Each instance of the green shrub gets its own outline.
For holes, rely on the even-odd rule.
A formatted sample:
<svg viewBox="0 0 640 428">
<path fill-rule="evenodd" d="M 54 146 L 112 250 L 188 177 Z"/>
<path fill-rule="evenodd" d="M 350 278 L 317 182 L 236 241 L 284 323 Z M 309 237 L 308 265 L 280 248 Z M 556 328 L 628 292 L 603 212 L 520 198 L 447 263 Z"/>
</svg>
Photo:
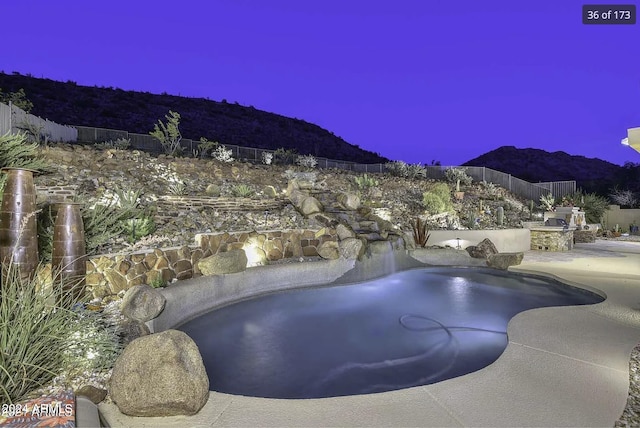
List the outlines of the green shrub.
<svg viewBox="0 0 640 428">
<path fill-rule="evenodd" d="M 354 177 L 354 180 L 358 188 L 361 190 L 367 189 L 371 187 L 375 187 L 379 185 L 379 182 L 371 176 L 365 174 L 363 175 Z"/>
<path fill-rule="evenodd" d="M 124 232 L 126 233 L 128 242 L 133 243 L 137 242 L 139 239 L 149 235 L 155 231 L 156 227 L 155 223 L 152 217 L 148 216 L 143 216 L 139 218 L 135 218 L 124 220 Z"/>
<path fill-rule="evenodd" d="M 278 148 L 273 154 L 273 164 L 282 165 L 290 165 L 294 164 L 297 159 L 298 155 L 296 149 L 290 149 Z"/>
<path fill-rule="evenodd" d="M 385 170 L 390 174 L 394 176 L 401 177 L 407 177 L 409 165 L 402 161 L 394 161 L 385 164 Z"/>
<path fill-rule="evenodd" d="M 423 206 L 429 213 L 434 214 L 438 214 L 447 211 L 447 207 L 444 201 L 436 194 L 428 192 L 423 193 Z"/>
<path fill-rule="evenodd" d="M 447 168 L 445 171 L 445 176 L 446 180 L 450 183 L 455 184 L 460 180 L 460 184 L 469 185 L 473 182 L 473 178 L 467 174 L 465 168 Z"/>
<path fill-rule="evenodd" d="M 216 141 L 210 141 L 204 137 L 200 137 L 200 142 L 197 147 L 197 155 L 202 158 L 208 157 L 212 152 L 212 151 L 218 147 L 219 143 Z"/>
<path fill-rule="evenodd" d="M 603 216 L 607 209 L 608 209 L 609 203 L 607 199 L 594 193 L 585 193 L 581 190 L 577 190 L 574 194 L 568 195 L 567 200 L 575 201 L 575 205 L 581 207 L 584 212 L 587 223 L 600 223 Z"/>
<path fill-rule="evenodd" d="M 246 198 L 251 196 L 254 192 L 252 188 L 245 184 L 240 184 L 233 186 L 231 189 L 231 193 L 236 197 L 241 197 Z"/>
<path fill-rule="evenodd" d="M 425 178 L 426 176 L 426 168 L 422 166 L 422 165 L 418 163 L 419 164 L 408 164 L 406 168 L 406 178 L 412 179 Z"/>
<path fill-rule="evenodd" d="M 11 134 L 7 134 L 0 136 L 0 168 L 10 167 L 17 168 L 25 168 L 35 170 L 41 172 L 47 172 L 50 168 L 46 161 L 42 158 L 38 152 L 38 144 L 29 142 L 27 135 L 23 133 Z M 6 174 L 0 174 L 0 201 L 2 190 L 6 181 Z"/>
<path fill-rule="evenodd" d="M 177 181 L 179 182 L 174 182 L 169 184 L 168 186 L 168 190 L 170 194 L 177 196 L 182 196 L 187 194 L 187 184 L 182 181 Z"/>
<path fill-rule="evenodd" d="M 179 113 L 171 111 L 168 112 L 170 113 L 164 116 L 167 121 L 165 125 L 160 119 L 154 126 L 154 130 L 149 133 L 152 136 L 159 140 L 166 154 L 173 155 L 177 155 L 181 154 L 182 150 L 180 143 L 182 139 L 182 136 L 179 129 L 179 122 L 181 117 Z"/>
<path fill-rule="evenodd" d="M 119 138 L 117 139 L 95 144 L 94 148 L 102 149 L 104 150 L 109 149 L 124 150 L 129 148 L 131 143 L 130 144 L 130 139 L 126 138 Z"/>
<path fill-rule="evenodd" d="M 157 276 L 150 281 L 149 285 L 154 288 L 159 288 L 167 286 L 165 281 L 161 276 Z"/>
<path fill-rule="evenodd" d="M 429 192 L 435 194 L 446 203 L 450 203 L 451 199 L 451 191 L 448 185 L 442 182 L 439 182 L 434 184 L 429 188 Z"/>
<path fill-rule="evenodd" d="M 36 389 L 45 385 L 55 377 L 72 368 L 109 369 L 120 350 L 119 343 L 112 330 L 105 329 L 97 324 L 97 317 L 73 308 L 75 301 L 72 293 L 64 291 L 64 282 L 56 278 L 52 287 L 39 289 L 38 280 L 22 280 L 14 266 L 3 267 L 0 283 L 0 404 L 14 403 L 24 399 Z"/>
</svg>

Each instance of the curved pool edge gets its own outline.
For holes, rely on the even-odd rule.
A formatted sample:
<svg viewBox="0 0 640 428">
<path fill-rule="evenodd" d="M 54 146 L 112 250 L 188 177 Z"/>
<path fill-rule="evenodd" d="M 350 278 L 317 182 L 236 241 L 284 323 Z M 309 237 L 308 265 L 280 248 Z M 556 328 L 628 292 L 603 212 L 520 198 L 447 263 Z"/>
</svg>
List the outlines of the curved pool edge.
<svg viewBox="0 0 640 428">
<path fill-rule="evenodd" d="M 607 295 L 605 302 L 588 306 L 533 309 L 514 323 L 515 328 L 522 328 L 528 338 L 550 340 L 547 344 L 510 343 L 502 356 L 493 364 L 477 372 L 431 385 L 370 395 L 304 400 L 269 399 L 238 396 L 211 392 L 209 401 L 198 415 L 190 417 L 138 418 L 122 415 L 113 404 L 100 404 L 100 412 L 112 426 L 140 426 L 141 421 L 160 427 L 181 426 L 185 425 L 218 427 L 227 426 L 412 426 L 612 426 L 626 404 L 628 388 L 628 360 L 630 352 L 640 340 L 640 321 L 636 316 L 633 297 L 640 288 L 640 279 L 623 278 L 614 272 L 607 274 L 608 284 L 595 286 L 603 279 L 596 267 L 578 266 L 580 274 L 576 276 L 570 269 L 577 270 L 574 261 L 562 263 L 561 270 L 556 269 L 560 263 L 540 262 L 533 266 L 525 262 L 520 269 L 529 269 L 529 273 L 552 275 L 566 283 L 588 289 L 592 287 Z M 624 314 L 629 318 L 609 319 L 603 308 L 609 309 L 612 299 L 617 306 L 624 306 Z M 566 347 L 578 346 L 579 356 L 564 355 L 553 347 L 559 343 Z M 639 255 L 623 261 L 636 270 L 640 260 Z M 599 358 L 610 363 L 600 365 L 590 360 Z M 540 327 L 546 324 L 547 331 L 541 334 Z M 590 269 L 599 274 L 590 278 Z M 616 267 L 615 272 L 622 273 L 625 269 Z M 596 333 L 585 336 L 584 331 Z"/>
</svg>

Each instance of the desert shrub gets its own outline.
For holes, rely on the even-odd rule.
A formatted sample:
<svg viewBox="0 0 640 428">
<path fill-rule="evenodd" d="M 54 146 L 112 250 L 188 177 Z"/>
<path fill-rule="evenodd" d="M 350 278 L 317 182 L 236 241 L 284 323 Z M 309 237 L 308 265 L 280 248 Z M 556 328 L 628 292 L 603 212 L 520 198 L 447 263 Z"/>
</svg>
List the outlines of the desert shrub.
<svg viewBox="0 0 640 428">
<path fill-rule="evenodd" d="M 434 214 L 438 214 L 447 211 L 447 207 L 444 201 L 436 194 L 428 192 L 423 193 L 423 206 L 429 213 Z"/>
<path fill-rule="evenodd" d="M 130 139 L 126 138 L 119 138 L 115 140 L 111 140 L 95 144 L 94 148 L 102 149 L 104 150 L 109 149 L 124 150 L 129 148 L 131 144 Z"/>
<path fill-rule="evenodd" d="M 422 166 L 422 165 L 418 163 L 419 164 L 407 164 L 405 177 L 411 179 L 425 178 L 426 176 L 426 168 Z"/>
<path fill-rule="evenodd" d="M 41 172 L 45 172 L 49 170 L 49 166 L 46 161 L 42 158 L 38 152 L 38 144 L 29 142 L 27 136 L 23 133 L 11 134 L 7 134 L 0 136 L 0 168 L 10 167 L 15 168 L 25 168 L 35 170 Z M 0 201 L 2 190 L 6 181 L 6 174 L 0 174 Z"/>
<path fill-rule="evenodd" d="M 187 184 L 182 181 L 176 181 L 178 182 L 173 182 L 169 183 L 168 188 L 169 193 L 176 196 L 182 196 L 187 194 Z"/>
<path fill-rule="evenodd" d="M 15 106 L 21 109 L 27 113 L 29 113 L 33 107 L 33 103 L 27 98 L 24 89 L 20 88 L 17 92 L 5 93 L 4 94 L 0 88 L 0 102 L 7 104 L 11 103 Z"/>
<path fill-rule="evenodd" d="M 402 161 L 392 161 L 394 162 L 389 162 L 385 164 L 385 168 L 387 172 L 394 176 L 401 177 L 407 177 L 409 165 Z"/>
<path fill-rule="evenodd" d="M 23 399 L 34 390 L 45 385 L 54 378 L 70 368 L 109 369 L 120 350 L 117 338 L 110 332 L 97 325 L 97 319 L 73 308 L 75 301 L 72 293 L 64 291 L 64 282 L 55 277 L 53 286 L 48 288 L 39 288 L 37 279 L 31 280 L 21 279 L 16 269 L 11 265 L 3 268 L 0 285 L 0 403 L 14 403 Z"/>
<path fill-rule="evenodd" d="M 294 164 L 298 156 L 296 149 L 290 149 L 278 148 L 274 153 L 273 162 L 274 164 L 283 165 L 290 165 Z"/>
<path fill-rule="evenodd" d="M 133 243 L 144 237 L 149 235 L 156 230 L 156 226 L 154 221 L 152 217 L 145 215 L 141 217 L 124 220 L 123 224 L 124 233 L 126 233 L 127 239 L 129 243 Z"/>
<path fill-rule="evenodd" d="M 369 188 L 378 186 L 379 184 L 378 180 L 375 179 L 367 174 L 363 174 L 365 175 L 354 177 L 354 181 L 357 186 L 360 190 L 364 190 Z"/>
<path fill-rule="evenodd" d="M 234 162 L 234 158 L 232 156 L 233 152 L 232 149 L 227 149 L 224 145 L 220 145 L 211 153 L 211 157 L 218 161 L 226 163 Z"/>
<path fill-rule="evenodd" d="M 622 190 L 615 188 L 609 195 L 609 197 L 612 201 L 614 203 L 621 206 L 630 208 L 634 208 L 638 206 L 638 199 L 635 193 L 630 190 Z"/>
<path fill-rule="evenodd" d="M 274 157 L 274 153 L 268 152 L 262 152 L 261 155 L 261 159 L 263 164 L 267 165 L 271 165 L 273 161 Z"/>
<path fill-rule="evenodd" d="M 429 188 L 429 192 L 435 194 L 446 203 L 450 203 L 451 199 L 451 191 L 448 185 L 441 182 L 439 182 L 434 184 Z"/>
<path fill-rule="evenodd" d="M 315 168 L 317 165 L 317 159 L 312 155 L 299 155 L 296 159 L 296 164 L 303 167 L 308 168 Z"/>
<path fill-rule="evenodd" d="M 575 206 L 580 206 L 585 213 L 585 218 L 588 223 L 600 223 L 603 216 L 607 209 L 608 209 L 609 203 L 607 199 L 594 193 L 585 193 L 581 190 L 578 191 L 568 196 L 570 200 L 575 201 Z"/>
<path fill-rule="evenodd" d="M 124 229 L 123 221 L 131 217 L 131 213 L 126 213 L 114 204 L 105 205 L 97 204 L 92 208 L 82 209 L 82 215 L 85 231 L 86 252 L 89 254 L 98 253 L 101 247 L 113 239 L 119 236 L 123 233 Z"/>
<path fill-rule="evenodd" d="M 539 203 L 540 201 L 539 208 L 544 210 L 547 211 L 552 211 L 555 205 L 555 198 L 550 192 L 549 194 L 540 196 Z"/>
<path fill-rule="evenodd" d="M 445 178 L 449 183 L 456 184 L 459 179 L 461 185 L 469 185 L 473 182 L 473 178 L 467 174 L 465 168 L 447 168 L 445 171 Z"/>
<path fill-rule="evenodd" d="M 252 188 L 245 184 L 240 184 L 236 185 L 231 188 L 231 192 L 234 196 L 239 197 L 250 197 L 254 192 Z"/>
<path fill-rule="evenodd" d="M 204 137 L 200 137 L 200 143 L 198 144 L 196 152 L 194 154 L 200 158 L 204 158 L 209 156 L 213 150 L 217 148 L 219 144 L 217 141 L 211 141 Z"/>
<path fill-rule="evenodd" d="M 426 222 L 423 222 L 418 216 L 415 221 L 411 224 L 412 226 L 414 242 L 416 245 L 424 248 L 430 236 L 426 228 Z"/>
<path fill-rule="evenodd" d="M 486 193 L 489 197 L 494 198 L 498 196 L 499 192 L 498 186 L 491 182 L 483 181 L 482 180 L 482 184 Z"/>
<path fill-rule="evenodd" d="M 175 155 L 182 153 L 182 148 L 180 145 L 182 138 L 179 128 L 180 114 L 176 112 L 170 111 L 168 115 L 165 115 L 166 123 L 164 123 L 160 120 L 154 126 L 154 130 L 150 132 L 150 135 L 159 140 L 166 154 Z"/>
</svg>

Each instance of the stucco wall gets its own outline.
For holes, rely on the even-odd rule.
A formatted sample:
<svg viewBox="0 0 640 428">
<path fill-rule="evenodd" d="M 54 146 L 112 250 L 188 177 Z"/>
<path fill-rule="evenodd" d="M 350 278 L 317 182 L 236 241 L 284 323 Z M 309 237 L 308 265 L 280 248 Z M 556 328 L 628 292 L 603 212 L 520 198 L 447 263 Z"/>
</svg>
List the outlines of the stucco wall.
<svg viewBox="0 0 640 428">
<path fill-rule="evenodd" d="M 448 245 L 456 249 L 457 243 L 456 238 L 460 238 L 460 244 L 461 250 L 472 245 L 476 245 L 481 241 L 486 238 L 490 239 L 494 244 L 499 252 L 517 252 L 530 250 L 530 233 L 529 229 L 502 229 L 498 230 L 434 230 L 429 232 L 430 237 L 426 245 L 439 245 L 443 246 Z"/>
<path fill-rule="evenodd" d="M 640 226 L 640 209 L 622 209 L 617 205 L 610 205 L 608 210 L 604 213 L 604 222 L 603 227 L 609 230 L 613 230 L 616 224 L 618 224 L 622 232 L 629 232 L 629 225 L 635 221 L 636 224 Z"/>
</svg>

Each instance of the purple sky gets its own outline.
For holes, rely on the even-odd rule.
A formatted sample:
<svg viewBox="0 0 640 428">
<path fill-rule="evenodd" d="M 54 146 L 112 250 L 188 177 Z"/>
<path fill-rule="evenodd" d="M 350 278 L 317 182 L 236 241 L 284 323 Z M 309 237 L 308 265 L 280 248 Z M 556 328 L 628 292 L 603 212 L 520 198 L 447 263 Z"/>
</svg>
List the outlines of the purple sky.
<svg viewBox="0 0 640 428">
<path fill-rule="evenodd" d="M 503 145 L 537 148 L 599 158 L 620 164 L 626 161 L 640 162 L 640 154 L 620 144 L 627 128 L 640 126 L 640 25 L 582 25 L 580 0 L 507 1 L 365 0 L 270 0 L 134 1 L 8 0 L 0 2 L 3 40 L 0 57 L 0 70 L 92 85 L 240 102 L 245 105 L 318 124 L 349 142 L 396 160 L 426 163 L 439 159 L 445 165 L 459 164 Z"/>
</svg>

